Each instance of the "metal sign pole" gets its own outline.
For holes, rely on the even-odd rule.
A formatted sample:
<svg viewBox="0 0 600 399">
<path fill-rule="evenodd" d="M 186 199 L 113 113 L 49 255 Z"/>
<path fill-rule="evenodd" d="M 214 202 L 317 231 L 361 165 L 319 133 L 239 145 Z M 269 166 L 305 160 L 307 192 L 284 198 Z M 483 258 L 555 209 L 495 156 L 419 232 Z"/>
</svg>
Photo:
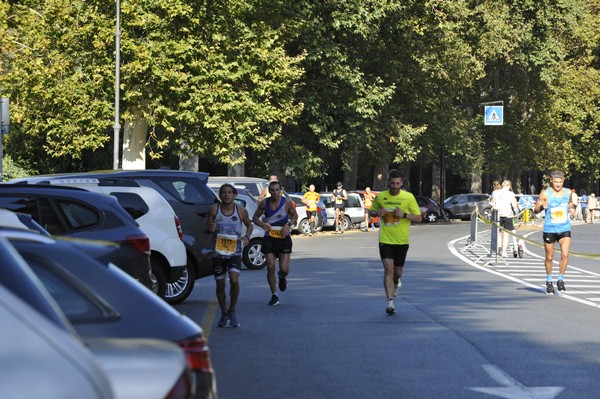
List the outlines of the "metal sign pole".
<svg viewBox="0 0 600 399">
<path fill-rule="evenodd" d="M 9 98 L 0 98 L 0 181 L 2 181 L 3 173 L 2 165 L 3 157 L 3 136 L 9 133 L 9 126 L 10 122 L 9 111 L 9 102 L 10 104 Z"/>
</svg>

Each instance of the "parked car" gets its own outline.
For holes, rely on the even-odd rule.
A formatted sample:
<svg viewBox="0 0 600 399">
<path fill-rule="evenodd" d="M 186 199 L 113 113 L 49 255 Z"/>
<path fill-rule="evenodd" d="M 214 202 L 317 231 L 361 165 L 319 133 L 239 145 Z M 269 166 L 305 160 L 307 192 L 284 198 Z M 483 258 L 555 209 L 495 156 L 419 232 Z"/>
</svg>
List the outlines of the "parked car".
<svg viewBox="0 0 600 399">
<path fill-rule="evenodd" d="M 116 178 L 133 180 L 142 186 L 151 187 L 161 194 L 169 203 L 180 220 L 183 237 L 187 252 L 187 262 L 185 270 L 177 280 L 168 283 L 165 296 L 165 300 L 171 304 L 181 303 L 187 298 L 193 289 L 195 280 L 213 275 L 214 236 L 204 233 L 204 227 L 210 206 L 218 200 L 213 191 L 207 186 L 208 174 L 201 172 L 166 170 L 133 170 L 107 171 L 38 176 L 35 178 L 44 179 L 77 178 Z M 22 179 L 16 179 L 12 181 L 17 182 Z"/>
<path fill-rule="evenodd" d="M 121 205 L 138 223 L 143 231 L 150 238 L 150 259 L 153 277 L 156 282 L 156 292 L 161 298 L 165 298 L 167 285 L 168 282 L 177 281 L 184 271 L 187 263 L 187 258 L 180 221 L 167 200 L 155 190 L 148 187 L 142 187 L 134 181 L 126 179 L 102 178 L 80 178 L 42 179 L 36 178 L 30 179 L 24 178 L 21 182 L 77 187 L 90 191 L 111 195 L 116 198 Z"/>
<path fill-rule="evenodd" d="M 166 341 L 153 339 L 136 340 L 99 337 L 82 341 L 64 315 L 46 287 L 55 290 L 57 286 L 41 284 L 40 273 L 35 274 L 14 249 L 2 253 L 2 271 L 0 278 L 0 287 L 11 291 L 0 296 L 0 304 L 13 294 L 23 300 L 44 317 L 36 317 L 36 312 L 21 308 L 17 315 L 31 327 L 30 331 L 20 331 L 24 334 L 10 340 L 13 323 L 3 323 L 3 342 L 11 345 L 2 351 L 1 361 L 3 373 L 0 377 L 0 391 L 3 397 L 36 398 L 43 397 L 75 397 L 106 398 L 119 397 L 156 399 L 174 396 L 188 398 L 193 394 L 194 385 L 183 353 L 179 347 Z M 50 240 L 51 238 L 28 232 L 26 234 L 41 240 Z M 41 337 L 43 333 L 44 343 L 40 344 L 34 335 Z M 31 364 L 25 363 L 32 355 L 36 356 Z M 149 292 L 134 281 L 136 286 L 148 293 Z M 93 383 L 90 388 L 83 379 Z M 0 237 L 1 243 L 6 243 L 6 238 Z M 48 351 L 48 345 L 55 350 Z M 94 359 L 89 359 L 90 351 Z M 95 360 L 99 367 L 94 367 Z M 38 254 L 41 258 L 46 254 Z"/>
<path fill-rule="evenodd" d="M 118 243 L 120 250 L 113 253 L 114 257 L 111 261 L 147 287 L 155 291 L 156 287 L 151 278 L 150 253 L 150 245 L 148 237 L 140 228 L 138 224 L 123 208 L 114 197 L 90 192 L 77 188 L 22 184 L 0 184 L 0 207 L 19 213 L 27 213 L 50 234 L 54 235 L 108 241 Z"/>
<path fill-rule="evenodd" d="M 197 398 L 211 398 L 216 396 L 216 384 L 210 356 L 210 351 L 204 339 L 202 330 L 198 325 L 136 282 L 116 267 L 100 263 L 83 253 L 70 243 L 28 232 L 20 231 L 0 230 L 0 236 L 8 239 L 45 285 L 79 335 L 86 341 L 96 338 L 107 338 L 122 339 L 141 338 L 166 340 L 178 345 L 186 355 L 188 367 L 193 371 L 197 387 Z"/>
<path fill-rule="evenodd" d="M 218 189 L 222 184 L 227 183 L 234 185 L 237 189 L 237 187 L 247 189 L 251 196 L 254 196 L 257 200 L 263 190 L 263 189 L 268 187 L 269 181 L 265 179 L 252 177 L 247 177 L 219 176 L 209 176 L 208 181 L 209 187 Z"/>
<path fill-rule="evenodd" d="M 414 195 L 420 208 L 423 220 L 430 223 L 434 223 L 444 216 L 443 215 L 441 207 L 432 199 L 428 197 L 419 195 Z"/>
<path fill-rule="evenodd" d="M 114 397 L 110 381 L 98 362 L 84 345 L 70 333 L 66 327 L 57 326 L 45 315 L 24 301 L 0 283 L 0 323 L 2 327 L 2 339 L 0 343 L 0 366 L 2 370 L 0 374 L 0 398 L 21 398 L 25 399 L 83 397 L 87 398 L 110 399 Z M 13 262 L 13 256 L 0 249 L 3 261 L 2 268 L 3 273 L 7 268 L 7 263 Z M 5 240 L 1 240 L 0 247 L 5 247 Z M 36 380 L 30 380 L 34 375 Z"/>
<path fill-rule="evenodd" d="M 302 203 L 303 193 L 289 193 L 289 196 L 296 205 L 296 211 L 298 215 L 298 221 L 296 225 L 292 226 L 292 230 L 304 234 L 308 234 L 310 231 L 310 223 L 306 211 L 306 204 Z M 327 220 L 327 214 L 325 204 L 321 198 L 318 204 L 318 211 L 315 220 L 316 220 L 314 232 L 318 232 L 321 231 Z"/>
<path fill-rule="evenodd" d="M 450 197 L 445 200 L 443 206 L 443 210 L 446 214 L 447 218 L 452 219 L 470 219 L 472 212 L 477 208 L 482 215 L 488 219 L 491 219 L 491 205 L 489 201 L 491 195 L 485 194 L 458 194 Z"/>
<path fill-rule="evenodd" d="M 344 222 L 343 229 L 346 230 L 354 226 L 360 226 L 364 221 L 364 211 L 362 199 L 358 193 L 347 192 L 348 200 L 347 199 L 344 215 Z M 326 208 L 327 216 L 327 220 L 324 226 L 333 227 L 335 222 L 335 210 L 333 207 L 332 193 L 328 192 L 321 192 L 320 194 Z"/>
<path fill-rule="evenodd" d="M 252 233 L 247 246 L 243 247 L 242 256 L 243 263 L 248 269 L 257 270 L 264 268 L 266 265 L 266 256 L 261 252 L 262 242 L 265 232 L 262 228 L 254 224 Z M 236 190 L 238 194 L 235 199 L 235 203 L 245 208 L 248 212 L 250 220 L 258 207 L 256 200 L 249 192 L 248 190 L 235 186 Z M 219 187 L 212 186 L 211 188 L 218 197 Z M 246 229 L 245 225 L 242 225 L 242 236 L 246 234 Z"/>
</svg>

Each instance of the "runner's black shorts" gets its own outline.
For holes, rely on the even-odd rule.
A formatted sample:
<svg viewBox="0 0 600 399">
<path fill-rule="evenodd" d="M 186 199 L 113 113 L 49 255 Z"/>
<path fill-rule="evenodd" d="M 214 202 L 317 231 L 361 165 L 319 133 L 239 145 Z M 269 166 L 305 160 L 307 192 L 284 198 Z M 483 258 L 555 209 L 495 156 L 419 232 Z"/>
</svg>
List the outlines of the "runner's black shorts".
<svg viewBox="0 0 600 399">
<path fill-rule="evenodd" d="M 552 244 L 553 243 L 557 242 L 561 239 L 567 237 L 571 237 L 571 231 L 564 231 L 566 232 L 554 233 L 548 233 L 544 232 L 543 235 L 543 239 L 544 243 Z"/>
<path fill-rule="evenodd" d="M 409 247 L 409 245 L 407 244 L 396 245 L 390 244 L 379 243 L 379 250 L 381 259 L 394 259 L 394 266 L 399 267 L 404 266 L 405 261 Z"/>
<path fill-rule="evenodd" d="M 514 223 L 514 218 L 512 217 L 500 217 L 499 224 L 501 227 L 505 229 L 510 231 L 515 230 Z"/>
<path fill-rule="evenodd" d="M 225 258 L 213 257 L 213 274 L 216 280 L 224 279 L 227 272 L 236 273 L 240 274 L 241 264 L 241 256 L 233 256 L 229 258 Z"/>
<path fill-rule="evenodd" d="M 280 254 L 292 253 L 292 243 L 291 236 L 288 235 L 282 239 L 280 238 L 275 238 L 268 236 L 263 237 L 261 251 L 264 254 L 274 253 L 276 256 Z"/>
<path fill-rule="evenodd" d="M 317 211 L 306 211 L 307 216 L 310 220 L 311 217 L 316 217 L 317 215 Z"/>
</svg>

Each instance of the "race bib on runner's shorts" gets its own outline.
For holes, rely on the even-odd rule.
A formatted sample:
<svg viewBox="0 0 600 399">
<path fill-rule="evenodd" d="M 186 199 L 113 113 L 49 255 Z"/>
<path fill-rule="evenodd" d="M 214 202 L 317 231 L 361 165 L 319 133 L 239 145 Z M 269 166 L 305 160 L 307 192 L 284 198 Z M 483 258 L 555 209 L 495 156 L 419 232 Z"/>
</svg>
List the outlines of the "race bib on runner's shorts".
<svg viewBox="0 0 600 399">
<path fill-rule="evenodd" d="M 283 239 L 284 238 L 283 231 L 283 227 L 271 227 L 269 230 L 269 236 L 273 238 Z"/>
<path fill-rule="evenodd" d="M 235 254 L 237 245 L 237 236 L 235 235 L 217 234 L 215 249 L 218 254 L 226 256 L 230 256 Z"/>
<path fill-rule="evenodd" d="M 399 224 L 401 218 L 395 214 L 395 209 L 385 209 L 385 214 L 383 215 L 384 223 L 388 226 L 395 225 Z"/>
</svg>

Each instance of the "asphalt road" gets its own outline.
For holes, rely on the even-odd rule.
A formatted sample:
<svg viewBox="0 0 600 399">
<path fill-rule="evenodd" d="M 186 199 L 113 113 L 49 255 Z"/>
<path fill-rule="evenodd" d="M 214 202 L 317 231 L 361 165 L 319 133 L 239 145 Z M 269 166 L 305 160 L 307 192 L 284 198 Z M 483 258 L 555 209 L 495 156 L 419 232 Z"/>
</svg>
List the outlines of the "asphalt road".
<svg viewBox="0 0 600 399">
<path fill-rule="evenodd" d="M 203 326 L 209 341 L 221 399 L 258 398 L 593 398 L 600 397 L 598 382 L 600 371 L 600 312 L 593 299 L 594 288 L 586 287 L 593 283 L 572 281 L 595 276 L 598 260 L 572 257 L 566 277 L 567 294 L 555 296 L 544 295 L 543 261 L 534 255 L 539 248 L 527 243 L 524 258 L 492 259 L 486 258 L 486 227 L 480 227 L 479 248 L 466 248 L 469 223 L 414 225 L 401 293 L 396 300 L 396 315 L 385 315 L 385 297 L 382 285 L 383 272 L 377 249 L 377 233 L 351 232 L 342 235 L 322 234 L 311 237 L 295 237 L 288 288 L 280 297 L 281 305 L 274 307 L 267 306 L 270 294 L 266 281 L 266 270 L 242 272 L 238 316 L 242 325 L 238 328 L 217 328 L 218 310 L 214 296 L 214 282 L 210 279 L 199 280 L 190 298 L 177 308 Z M 574 227 L 574 250 L 589 251 L 596 245 L 600 225 Z M 534 241 L 541 241 L 540 232 L 524 231 Z"/>
</svg>

